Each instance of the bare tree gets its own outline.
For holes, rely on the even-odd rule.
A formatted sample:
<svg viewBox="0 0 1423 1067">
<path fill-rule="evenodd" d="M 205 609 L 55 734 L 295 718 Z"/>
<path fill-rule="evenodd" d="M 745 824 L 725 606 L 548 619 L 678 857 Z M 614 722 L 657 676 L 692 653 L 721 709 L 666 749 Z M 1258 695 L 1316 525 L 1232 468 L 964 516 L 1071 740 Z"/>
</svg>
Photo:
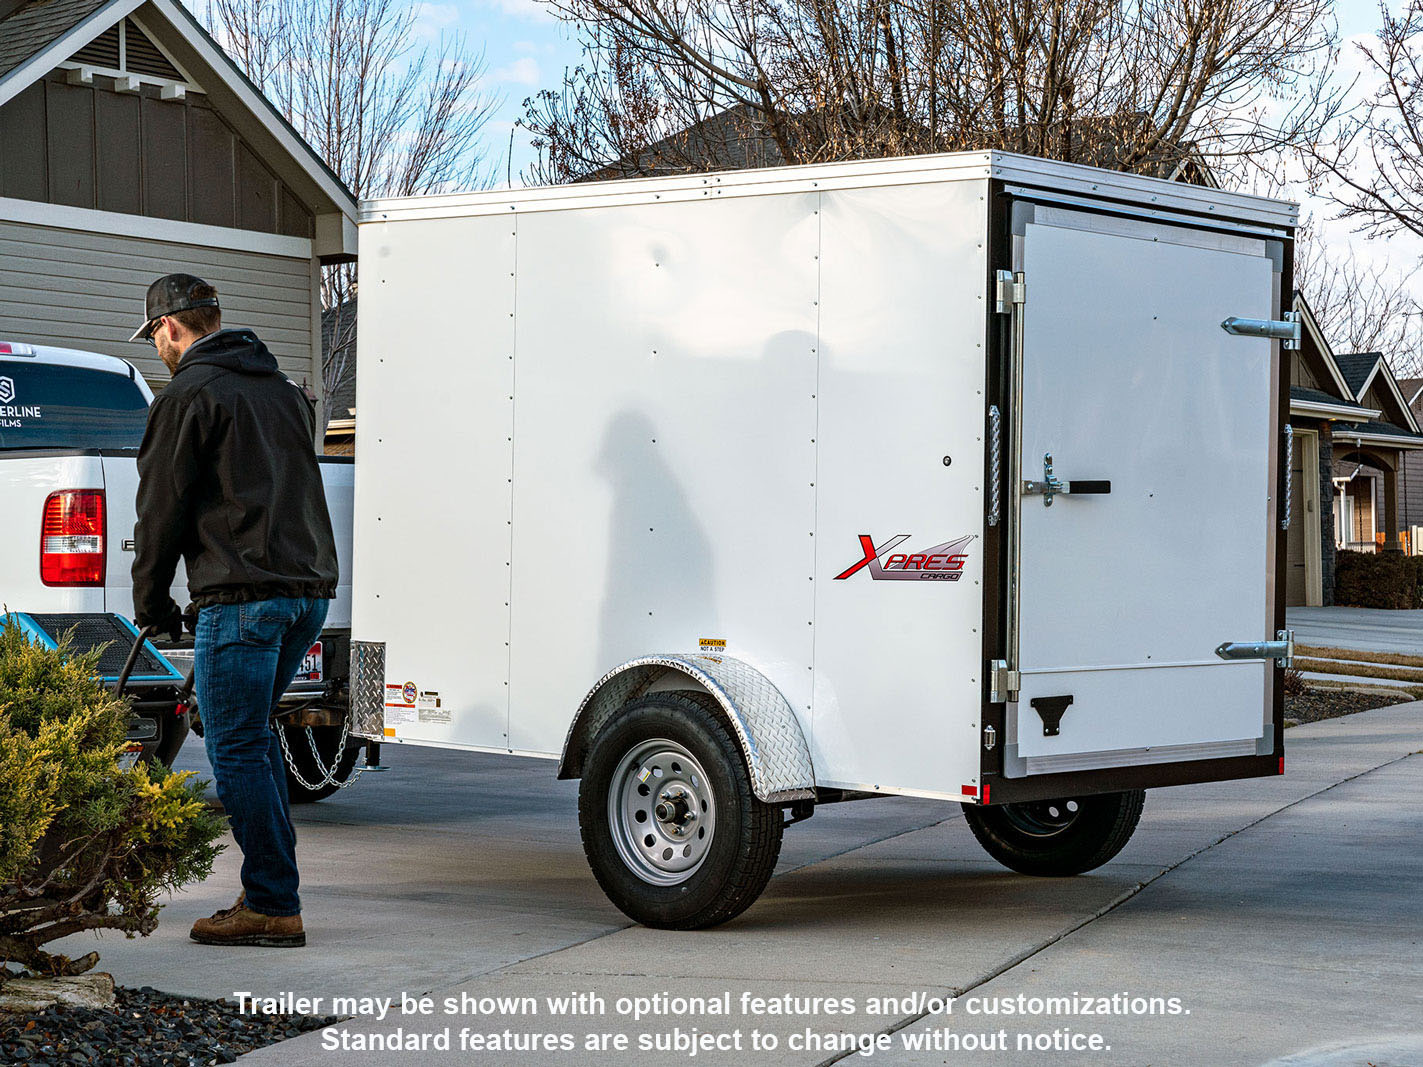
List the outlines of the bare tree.
<svg viewBox="0 0 1423 1067">
<path fill-rule="evenodd" d="M 1353 219 L 1361 232 L 1377 237 L 1405 231 L 1423 237 L 1423 0 L 1407 0 L 1401 15 L 1391 14 L 1386 3 L 1380 3 L 1381 26 L 1374 42 L 1357 46 L 1369 76 L 1362 80 L 1378 84 L 1354 108 L 1341 115 L 1324 139 L 1302 146 L 1313 192 L 1331 199 L 1342 209 L 1342 217 Z"/>
<path fill-rule="evenodd" d="M 555 10 L 577 28 L 586 58 L 557 88 L 526 100 L 524 121 L 540 154 L 528 177 L 554 183 L 602 173 L 640 173 L 727 166 L 717 147 L 751 144 L 771 162 L 798 163 L 989 146 L 1170 176 L 1195 152 L 1240 159 L 1306 138 L 1334 113 L 1328 77 L 1337 48 L 1329 0 L 790 0 L 550 0 Z"/>
<path fill-rule="evenodd" d="M 1418 269 L 1398 270 L 1387 264 L 1365 262 L 1350 245 L 1326 247 L 1313 220 L 1309 220 L 1297 231 L 1295 264 L 1296 282 L 1332 346 L 1339 352 L 1382 351 L 1397 377 L 1423 377 L 1423 310 L 1412 291 Z"/>
<path fill-rule="evenodd" d="M 482 91 L 483 57 L 470 52 L 460 36 L 444 36 L 435 44 L 422 45 L 417 34 L 417 8 L 400 0 L 210 0 L 206 18 L 217 39 L 275 106 L 358 198 L 429 193 L 489 184 L 489 175 L 481 172 L 480 134 L 497 102 Z M 355 271 L 343 264 L 323 270 L 322 297 L 327 313 L 323 367 L 323 392 L 330 398 L 353 371 Z"/>
</svg>

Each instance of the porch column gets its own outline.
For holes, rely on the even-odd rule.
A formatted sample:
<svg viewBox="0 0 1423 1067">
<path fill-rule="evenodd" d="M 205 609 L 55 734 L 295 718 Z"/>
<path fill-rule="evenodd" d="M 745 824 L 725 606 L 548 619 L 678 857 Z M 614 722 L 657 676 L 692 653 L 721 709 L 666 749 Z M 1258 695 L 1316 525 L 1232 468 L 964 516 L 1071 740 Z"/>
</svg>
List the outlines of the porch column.
<svg viewBox="0 0 1423 1067">
<path fill-rule="evenodd" d="M 1386 535 L 1382 551 L 1402 553 L 1403 549 L 1399 536 L 1398 521 L 1397 470 L 1386 467 L 1383 470 L 1384 492 L 1384 524 Z"/>
</svg>

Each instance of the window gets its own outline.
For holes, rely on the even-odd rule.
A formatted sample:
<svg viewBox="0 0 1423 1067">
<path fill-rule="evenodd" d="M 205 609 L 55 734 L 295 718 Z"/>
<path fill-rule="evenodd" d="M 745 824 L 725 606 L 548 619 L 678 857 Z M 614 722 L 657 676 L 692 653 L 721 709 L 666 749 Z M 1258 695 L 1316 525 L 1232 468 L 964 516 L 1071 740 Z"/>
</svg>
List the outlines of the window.
<svg viewBox="0 0 1423 1067">
<path fill-rule="evenodd" d="M 147 401 L 138 384 L 126 375 L 87 368 L 0 360 L 0 449 L 31 448 L 138 448 L 147 422 Z"/>
</svg>

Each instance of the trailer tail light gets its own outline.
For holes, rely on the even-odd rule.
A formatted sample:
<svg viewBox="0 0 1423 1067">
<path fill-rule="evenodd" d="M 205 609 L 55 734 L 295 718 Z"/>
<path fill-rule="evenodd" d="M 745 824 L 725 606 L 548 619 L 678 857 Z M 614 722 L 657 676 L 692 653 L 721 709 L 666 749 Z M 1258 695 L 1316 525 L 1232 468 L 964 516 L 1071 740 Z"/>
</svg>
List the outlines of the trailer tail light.
<svg viewBox="0 0 1423 1067">
<path fill-rule="evenodd" d="M 42 521 L 40 562 L 41 578 L 47 586 L 102 586 L 105 578 L 105 507 L 103 490 L 66 490 L 52 493 L 45 502 Z"/>
</svg>

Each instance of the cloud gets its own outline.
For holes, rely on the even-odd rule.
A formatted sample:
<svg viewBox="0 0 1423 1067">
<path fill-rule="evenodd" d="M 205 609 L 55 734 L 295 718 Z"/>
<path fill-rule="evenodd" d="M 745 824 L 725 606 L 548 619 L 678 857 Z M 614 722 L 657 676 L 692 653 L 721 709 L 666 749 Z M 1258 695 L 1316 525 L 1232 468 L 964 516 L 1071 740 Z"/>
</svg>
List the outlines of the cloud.
<svg viewBox="0 0 1423 1067">
<path fill-rule="evenodd" d="M 540 0 L 477 0 L 480 6 L 497 11 L 503 15 L 535 21 L 551 21 L 553 17 L 546 4 Z"/>
<path fill-rule="evenodd" d="M 457 24 L 460 18 L 458 7 L 453 4 L 432 3 L 426 0 L 416 5 L 414 31 L 417 36 L 424 39 L 438 38 L 443 31 Z"/>
<path fill-rule="evenodd" d="M 528 86 L 537 86 L 540 82 L 540 70 L 537 62 L 531 57 L 523 56 L 492 71 L 488 78 L 497 83 L 507 83 Z"/>
</svg>

